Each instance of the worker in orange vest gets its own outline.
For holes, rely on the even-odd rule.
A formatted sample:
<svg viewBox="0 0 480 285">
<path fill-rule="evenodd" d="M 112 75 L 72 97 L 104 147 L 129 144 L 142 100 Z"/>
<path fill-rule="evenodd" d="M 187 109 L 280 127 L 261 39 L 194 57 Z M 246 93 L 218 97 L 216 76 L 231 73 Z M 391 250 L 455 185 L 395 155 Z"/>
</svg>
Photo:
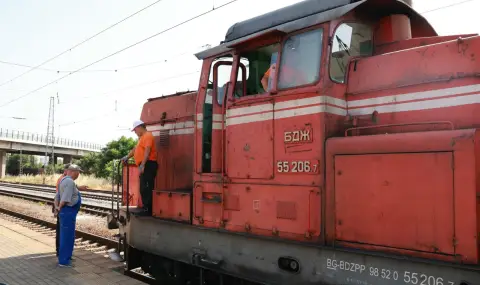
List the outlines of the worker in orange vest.
<svg viewBox="0 0 480 285">
<path fill-rule="evenodd" d="M 156 144 L 153 136 L 151 132 L 147 131 L 145 123 L 140 120 L 134 122 L 132 131 L 134 131 L 139 138 L 137 145 L 129 152 L 127 156 L 123 157 L 122 160 L 125 164 L 130 157 L 134 157 L 135 163 L 138 167 L 140 184 L 140 191 L 143 207 L 142 211 L 135 214 L 151 216 L 152 214 L 152 192 L 154 189 L 154 183 L 158 168 Z"/>
</svg>

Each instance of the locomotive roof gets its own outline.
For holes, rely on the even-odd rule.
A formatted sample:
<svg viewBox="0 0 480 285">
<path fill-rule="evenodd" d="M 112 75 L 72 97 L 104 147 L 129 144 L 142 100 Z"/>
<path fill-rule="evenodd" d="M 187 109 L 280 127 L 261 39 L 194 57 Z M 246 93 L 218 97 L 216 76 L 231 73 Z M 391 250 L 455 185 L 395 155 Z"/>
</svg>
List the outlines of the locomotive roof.
<svg viewBox="0 0 480 285">
<path fill-rule="evenodd" d="M 196 58 L 201 59 L 226 52 L 231 49 L 233 45 L 275 30 L 287 33 L 314 25 L 329 21 L 341 17 L 366 2 L 373 3 L 371 8 L 380 10 L 373 1 L 363 0 L 306 0 L 247 20 L 232 25 L 228 30 L 225 39 L 219 46 L 197 53 Z M 402 0 L 390 0 L 393 10 L 398 13 L 403 13 L 408 15 L 416 22 L 424 26 L 430 36 L 436 36 L 437 34 L 426 20 L 417 12 Z"/>
<path fill-rule="evenodd" d="M 147 102 L 151 102 L 152 101 L 164 99 L 177 96 L 182 96 L 193 95 L 191 94 L 196 93 L 196 91 L 181 91 L 179 92 L 175 92 L 177 93 L 167 95 L 163 95 L 159 97 L 148 98 L 147 101 Z"/>
<path fill-rule="evenodd" d="M 238 23 L 236 23 L 229 28 L 225 37 L 225 42 L 229 42 L 252 34 L 266 29 L 299 19 L 303 18 L 352 3 L 357 1 L 347 0 L 307 0 L 258 16 Z"/>
</svg>

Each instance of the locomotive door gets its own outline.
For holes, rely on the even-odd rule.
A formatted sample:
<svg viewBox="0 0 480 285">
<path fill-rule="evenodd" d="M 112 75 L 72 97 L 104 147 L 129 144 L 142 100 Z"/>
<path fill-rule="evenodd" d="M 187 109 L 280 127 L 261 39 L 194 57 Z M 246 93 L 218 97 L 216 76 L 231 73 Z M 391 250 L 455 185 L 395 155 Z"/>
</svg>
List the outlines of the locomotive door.
<svg viewBox="0 0 480 285">
<path fill-rule="evenodd" d="M 207 86 L 199 90 L 199 101 L 197 102 L 196 155 L 196 179 L 194 187 L 194 223 L 212 227 L 217 227 L 223 219 L 223 193 L 222 170 L 224 162 L 224 118 L 223 111 L 224 97 L 228 88 L 231 75 L 233 56 L 223 56 L 212 61 L 210 65 L 209 78 L 202 78 L 202 86 Z"/>
<path fill-rule="evenodd" d="M 242 53 L 235 67 L 237 71 L 237 79 L 233 92 L 228 93 L 232 95 L 227 102 L 226 109 L 226 128 L 225 132 L 226 142 L 226 175 L 230 178 L 255 179 L 273 179 L 274 172 L 273 161 L 273 99 L 267 92 L 267 80 L 262 86 L 262 80 L 266 71 L 276 62 L 276 45 L 271 45 L 253 51 Z"/>
</svg>

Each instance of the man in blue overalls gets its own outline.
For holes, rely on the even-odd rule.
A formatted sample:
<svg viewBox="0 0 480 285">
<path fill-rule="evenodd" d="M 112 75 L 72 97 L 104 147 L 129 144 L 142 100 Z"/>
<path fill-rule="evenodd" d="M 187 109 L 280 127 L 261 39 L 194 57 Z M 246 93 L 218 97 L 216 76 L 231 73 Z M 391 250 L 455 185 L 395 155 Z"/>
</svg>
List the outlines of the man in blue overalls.
<svg viewBox="0 0 480 285">
<path fill-rule="evenodd" d="M 71 260 L 73 252 L 75 237 L 75 231 L 76 217 L 80 208 L 81 202 L 81 196 L 79 191 L 74 182 L 78 177 L 81 171 L 82 171 L 78 165 L 72 164 L 67 169 L 67 175 L 60 181 L 58 194 L 59 200 L 58 215 L 60 219 L 60 244 L 58 260 L 60 267 L 72 267 Z"/>
</svg>

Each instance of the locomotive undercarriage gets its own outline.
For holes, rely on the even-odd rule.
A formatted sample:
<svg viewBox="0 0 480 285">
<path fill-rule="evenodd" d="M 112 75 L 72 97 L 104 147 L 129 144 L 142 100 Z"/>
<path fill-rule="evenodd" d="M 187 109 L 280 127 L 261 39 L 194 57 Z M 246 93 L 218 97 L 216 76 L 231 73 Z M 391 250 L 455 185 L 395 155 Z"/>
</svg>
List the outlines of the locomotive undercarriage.
<svg viewBox="0 0 480 285">
<path fill-rule="evenodd" d="M 463 266 L 427 260 L 347 249 L 326 247 L 315 245 L 268 238 L 263 238 L 209 229 L 147 217 L 137 217 L 130 214 L 130 219 L 125 226 L 120 227 L 121 235 L 126 237 L 126 257 L 128 270 L 139 267 L 152 274 L 158 280 L 175 284 L 252 284 L 248 281 L 269 284 L 296 284 L 300 285 L 323 284 L 414 284 L 457 285 L 478 284 L 480 280 L 480 272 L 478 267 Z M 120 214 L 125 217 L 124 211 Z"/>
<path fill-rule="evenodd" d="M 156 255 L 128 246 L 126 252 L 127 270 L 131 270 L 141 268 L 143 272 L 147 273 L 155 278 L 154 284 L 169 285 L 195 285 L 199 284 L 206 285 L 255 285 L 260 283 L 252 282 L 222 273 L 185 263 L 177 261 L 158 255 Z"/>
</svg>

